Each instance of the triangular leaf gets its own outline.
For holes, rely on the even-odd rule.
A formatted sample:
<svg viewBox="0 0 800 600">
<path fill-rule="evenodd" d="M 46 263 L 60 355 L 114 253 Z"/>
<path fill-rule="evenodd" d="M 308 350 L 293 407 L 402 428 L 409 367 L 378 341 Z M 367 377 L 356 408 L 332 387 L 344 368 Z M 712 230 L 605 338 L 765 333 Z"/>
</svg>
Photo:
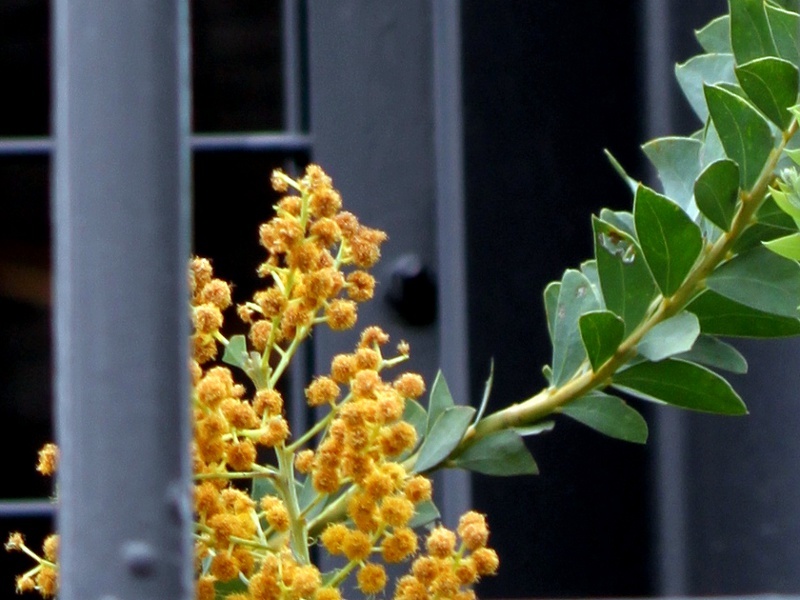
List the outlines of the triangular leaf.
<svg viewBox="0 0 800 600">
<path fill-rule="evenodd" d="M 537 435 L 551 431 L 555 427 L 555 422 L 551 420 L 541 421 L 531 425 L 521 426 L 514 427 L 514 431 L 521 436 L 525 437 Z"/>
<path fill-rule="evenodd" d="M 443 374 L 441 371 L 438 371 L 431 389 L 429 397 L 428 413 L 426 430 L 430 432 L 435 422 L 444 411 L 454 406 L 455 404 Z"/>
<path fill-rule="evenodd" d="M 781 316 L 793 318 L 798 316 L 798 305 L 800 305 L 800 266 L 797 262 L 783 258 L 762 247 L 756 247 L 733 258 L 716 269 L 707 279 L 707 284 L 710 289 L 732 300 L 761 311 Z"/>
<path fill-rule="evenodd" d="M 612 356 L 619 346 L 623 339 L 625 330 L 625 325 L 621 318 L 612 312 L 608 311 L 591 311 L 580 316 L 579 324 L 581 337 L 593 370 L 595 371 Z"/>
<path fill-rule="evenodd" d="M 235 335 L 230 338 L 224 350 L 222 361 L 228 364 L 244 369 L 250 360 L 247 351 L 247 343 L 244 335 Z"/>
<path fill-rule="evenodd" d="M 664 195 L 668 197 L 675 202 L 691 216 L 696 216 L 696 211 L 692 205 L 693 184 L 701 169 L 699 157 L 702 143 L 695 139 L 683 137 L 665 137 L 652 140 L 642 146 L 643 151 L 656 169 L 662 184 Z"/>
<path fill-rule="evenodd" d="M 740 415 L 748 413 L 744 403 L 727 381 L 715 373 L 701 366 L 680 360 L 670 359 L 658 363 L 644 362 L 619 372 L 614 377 L 613 386 L 640 398 L 698 411 L 730 415 Z"/>
<path fill-rule="evenodd" d="M 709 83 L 728 82 L 733 84 L 736 80 L 734 70 L 734 58 L 732 54 L 705 54 L 691 58 L 685 63 L 677 65 L 675 69 L 676 78 L 688 102 L 701 121 L 705 123 L 708 119 L 709 113 L 703 88 L 704 84 Z"/>
<path fill-rule="evenodd" d="M 787 130 L 793 117 L 788 109 L 797 102 L 799 76 L 797 67 L 785 60 L 773 57 L 765 57 L 747 63 L 737 67 L 735 71 L 740 85 L 755 106 L 759 109 L 774 123 L 782 130 Z"/>
<path fill-rule="evenodd" d="M 748 366 L 745 358 L 736 348 L 712 336 L 700 335 L 690 351 L 674 356 L 677 358 L 715 368 L 739 374 L 746 374 Z"/>
<path fill-rule="evenodd" d="M 620 316 L 624 321 L 626 334 L 631 333 L 640 323 L 657 293 L 657 289 L 649 270 L 641 255 L 641 250 L 629 234 L 599 219 L 593 217 L 593 224 L 595 243 L 595 253 L 603 296 L 607 309 Z"/>
<path fill-rule="evenodd" d="M 604 149 L 604 153 L 612 166 L 630 189 L 634 192 L 639 182 L 630 176 L 628 174 L 616 158 L 611 153 L 608 149 Z"/>
<path fill-rule="evenodd" d="M 796 233 L 789 236 L 779 238 L 765 242 L 764 245 L 771 251 L 779 255 L 792 260 L 800 261 L 800 233 Z"/>
<path fill-rule="evenodd" d="M 484 390 L 480 404 L 474 421 L 477 423 L 482 417 L 488 404 L 488 401 L 490 396 L 493 383 L 494 371 L 494 361 L 491 359 L 489 374 L 484 386 Z"/>
<path fill-rule="evenodd" d="M 637 352 L 652 362 L 656 362 L 691 349 L 700 333 L 700 327 L 697 316 L 685 311 L 656 325 L 646 333 L 637 346 Z"/>
<path fill-rule="evenodd" d="M 669 297 L 679 288 L 690 271 L 702 249 L 702 234 L 697 226 L 680 207 L 665 197 L 641 185 L 637 191 L 634 209 L 634 216 L 637 234 L 645 260 L 656 282 L 665 297 Z"/>
<path fill-rule="evenodd" d="M 454 460 L 455 466 L 487 475 L 506 476 L 533 474 L 538 474 L 538 468 L 533 458 L 519 435 L 512 430 L 503 430 L 487 435 L 471 445 L 460 455 Z"/>
<path fill-rule="evenodd" d="M 544 291 L 544 302 L 547 322 L 549 335 L 552 343 L 554 337 L 555 319 L 558 300 L 558 296 L 560 292 L 561 282 L 555 281 L 548 284 Z"/>
<path fill-rule="evenodd" d="M 708 86 L 704 88 L 710 114 L 727 156 L 736 162 L 740 168 L 740 185 L 748 190 L 755 184 L 773 148 L 774 142 L 768 123 L 747 101 L 719 86 Z"/>
<path fill-rule="evenodd" d="M 402 420 L 412 425 L 416 432 L 418 440 L 423 440 L 426 433 L 427 421 L 427 414 L 423 406 L 415 400 L 407 399 L 404 405 L 404 412 L 402 418 Z"/>
<path fill-rule="evenodd" d="M 727 14 L 710 21 L 706 26 L 695 32 L 696 37 L 706 53 L 732 53 L 730 38 L 730 18 Z"/>
<path fill-rule="evenodd" d="M 567 404 L 560 409 L 562 413 L 579 422 L 607 436 L 625 441 L 643 444 L 647 442 L 648 430 L 646 422 L 640 414 L 621 399 L 598 391 L 593 391 Z"/>
<path fill-rule="evenodd" d="M 786 337 L 800 334 L 800 319 L 783 317 L 757 310 L 736 302 L 711 291 L 706 291 L 695 299 L 686 308 L 697 315 L 703 333 L 732 337 L 765 338 Z"/>
<path fill-rule="evenodd" d="M 777 56 L 777 51 L 768 20 L 763 0 L 729 0 L 731 35 L 731 45 L 738 64 L 742 64 L 766 56 Z"/>
<path fill-rule="evenodd" d="M 475 414 L 475 409 L 467 406 L 451 406 L 440 413 L 438 417 L 430 428 L 420 448 L 414 467 L 415 472 L 420 473 L 433 468 L 443 461 L 456 448 L 470 424 Z"/>
<path fill-rule="evenodd" d="M 697 179 L 694 186 L 694 194 L 696 203 L 700 211 L 713 223 L 725 231 L 729 231 L 736 210 L 739 188 L 739 166 L 728 158 L 711 163 L 700 175 Z"/>
<path fill-rule="evenodd" d="M 570 269 L 565 272 L 559 294 L 556 310 L 554 329 L 553 356 L 552 364 L 553 374 L 553 384 L 557 386 L 561 385 L 573 375 L 583 362 L 586 356 L 580 336 L 578 325 L 579 317 L 584 313 L 599 308 L 599 301 L 595 296 L 590 281 L 579 271 Z"/>
</svg>

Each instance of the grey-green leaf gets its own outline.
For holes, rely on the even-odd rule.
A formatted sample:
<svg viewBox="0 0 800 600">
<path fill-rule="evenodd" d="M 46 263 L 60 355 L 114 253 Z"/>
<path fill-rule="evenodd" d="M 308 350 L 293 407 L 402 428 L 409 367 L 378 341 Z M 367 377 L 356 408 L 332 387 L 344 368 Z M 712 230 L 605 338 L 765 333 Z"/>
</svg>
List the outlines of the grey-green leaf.
<svg viewBox="0 0 800 600">
<path fill-rule="evenodd" d="M 579 319 L 582 314 L 599 308 L 599 302 L 588 279 L 579 271 L 570 269 L 565 272 L 560 289 L 555 315 L 552 370 L 553 368 L 553 384 L 557 386 L 561 385 L 573 375 L 581 365 L 586 357 L 578 326 Z"/>
<path fill-rule="evenodd" d="M 702 122 L 706 122 L 709 116 L 708 109 L 703 88 L 704 84 L 723 82 L 732 83 L 736 81 L 734 70 L 734 59 L 732 54 L 704 54 L 692 58 L 682 64 L 677 65 L 675 69 L 676 78 L 687 100 Z"/>
<path fill-rule="evenodd" d="M 547 421 L 542 421 L 529 425 L 514 427 L 514 431 L 518 434 L 523 437 L 538 435 L 551 431 L 555 427 L 555 422 L 551 420 L 545 420 Z"/>
<path fill-rule="evenodd" d="M 740 174 L 738 164 L 728 159 L 724 159 L 712 163 L 700 174 L 694 185 L 694 194 L 696 203 L 700 211 L 713 223 L 725 231 L 729 231 L 736 209 L 736 205 L 738 198 Z"/>
<path fill-rule="evenodd" d="M 695 299 L 686 308 L 698 316 L 702 333 L 732 337 L 765 338 L 787 337 L 800 334 L 800 319 L 779 316 L 754 309 L 724 297 L 712 291 L 706 291 Z"/>
<path fill-rule="evenodd" d="M 701 169 L 700 160 L 700 152 L 702 144 L 699 140 L 683 137 L 665 137 L 652 140 L 642 146 L 643 151 L 656 169 L 662 184 L 664 194 L 676 203 L 691 216 L 696 216 L 696 211 L 692 205 L 693 184 Z"/>
<path fill-rule="evenodd" d="M 249 361 L 246 339 L 244 335 L 235 335 L 230 338 L 224 350 L 222 361 L 228 364 L 244 369 Z"/>
<path fill-rule="evenodd" d="M 746 374 L 748 366 L 745 358 L 738 350 L 729 344 L 711 336 L 701 335 L 690 350 L 675 356 L 677 358 L 738 374 Z"/>
<path fill-rule="evenodd" d="M 798 318 L 798 305 L 800 305 L 800 264 L 780 256 L 762 247 L 756 247 L 735 257 L 719 267 L 708 277 L 707 284 L 710 289 L 730 299 L 760 311 L 791 318 Z"/>
<path fill-rule="evenodd" d="M 552 343 L 554 339 L 555 320 L 558 298 L 561 286 L 561 282 L 557 281 L 553 281 L 548 284 L 544 291 L 544 302 L 549 335 Z"/>
<path fill-rule="evenodd" d="M 440 369 L 437 374 L 431 387 L 429 398 L 428 413 L 426 431 L 430 432 L 434 424 L 441 414 L 449 408 L 454 406 L 455 404 L 450 391 L 443 374 Z"/>
<path fill-rule="evenodd" d="M 638 412 L 622 400 L 614 396 L 597 391 L 593 391 L 560 408 L 562 413 L 579 422 L 607 436 L 625 441 L 642 444 L 646 443 L 648 436 L 648 429 L 646 421 Z"/>
<path fill-rule="evenodd" d="M 681 208 L 667 198 L 644 186 L 640 186 L 637 191 L 634 209 L 634 217 L 638 239 L 646 262 L 657 284 L 665 297 L 671 296 L 681 285 L 690 271 L 702 249 L 702 234 L 698 227 Z"/>
<path fill-rule="evenodd" d="M 766 56 L 777 56 L 777 51 L 766 13 L 764 0 L 729 0 L 731 35 L 731 45 L 738 64 L 742 64 Z"/>
<path fill-rule="evenodd" d="M 631 236 L 622 230 L 594 217 L 593 224 L 595 243 L 595 253 L 602 292 L 606 308 L 621 317 L 625 324 L 625 330 L 628 335 L 639 325 L 657 292 L 657 288 L 646 264 L 641 255 L 641 250 Z"/>
<path fill-rule="evenodd" d="M 440 413 L 438 417 L 429 430 L 420 448 L 413 468 L 415 472 L 420 473 L 435 467 L 448 457 L 451 452 L 456 448 L 470 424 L 476 412 L 474 408 L 466 406 L 452 406 Z"/>
<path fill-rule="evenodd" d="M 408 527 L 415 529 L 421 527 L 423 527 L 432 523 L 440 518 L 440 513 L 438 509 L 432 501 L 429 500 L 418 503 L 415 507 L 415 511 L 414 515 L 408 524 Z"/>
<path fill-rule="evenodd" d="M 695 32 L 696 38 L 703 48 L 708 53 L 732 53 L 730 37 L 730 17 L 726 14 L 713 20 L 699 30 Z"/>
<path fill-rule="evenodd" d="M 743 402 L 727 381 L 715 373 L 699 365 L 677 359 L 670 359 L 657 363 L 645 362 L 637 364 L 614 375 L 613 386 L 637 397 L 697 411 L 729 415 L 739 415 L 746 414 L 747 410 Z"/>
<path fill-rule="evenodd" d="M 758 111 L 742 98 L 719 86 L 708 86 L 704 88 L 710 114 L 727 156 L 736 162 L 740 168 L 740 186 L 748 190 L 755 184 L 773 148 L 774 142 L 768 122 L 760 115 Z"/>
<path fill-rule="evenodd" d="M 407 422 L 413 426 L 417 434 L 417 439 L 422 440 L 425 436 L 427 425 L 427 414 L 423 406 L 415 400 L 407 399 L 404 406 L 404 412 L 402 418 L 403 421 Z"/>
<path fill-rule="evenodd" d="M 604 153 L 614 169 L 623 180 L 632 192 L 635 192 L 638 182 L 627 173 L 619 161 L 613 156 L 609 150 L 604 149 Z"/>
<path fill-rule="evenodd" d="M 538 474 L 538 468 L 533 458 L 519 435 L 512 430 L 502 430 L 486 436 L 471 445 L 459 456 L 454 460 L 455 466 L 472 471 L 488 475 L 501 476 L 508 476 L 534 474 Z"/>
<path fill-rule="evenodd" d="M 625 329 L 625 325 L 622 319 L 611 311 L 591 311 L 580 316 L 579 323 L 581 337 L 593 370 L 595 371 L 613 355 L 623 340 Z"/>
<path fill-rule="evenodd" d="M 700 334 L 700 326 L 697 316 L 689 312 L 684 311 L 656 325 L 648 331 L 637 346 L 637 352 L 652 362 L 656 362 L 664 359 L 690 350 Z"/>
<path fill-rule="evenodd" d="M 785 60 L 773 57 L 765 57 L 743 64 L 735 69 L 737 77 L 742 88 L 753 103 L 758 108 L 774 123 L 782 130 L 787 130 L 793 117 L 788 109 L 796 104 L 798 93 L 798 70 L 796 66 Z"/>
</svg>

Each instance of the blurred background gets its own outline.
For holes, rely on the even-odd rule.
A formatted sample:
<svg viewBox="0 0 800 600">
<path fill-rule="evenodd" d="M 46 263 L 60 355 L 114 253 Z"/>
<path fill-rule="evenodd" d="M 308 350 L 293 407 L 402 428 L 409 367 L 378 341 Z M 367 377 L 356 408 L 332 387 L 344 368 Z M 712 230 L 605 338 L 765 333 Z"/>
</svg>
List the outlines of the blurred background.
<svg viewBox="0 0 800 600">
<path fill-rule="evenodd" d="M 590 214 L 603 206 L 629 210 L 632 197 L 602 155 L 607 147 L 636 178 L 651 179 L 638 146 L 650 137 L 699 129 L 672 80 L 672 64 L 700 52 L 692 31 L 727 9 L 724 0 L 497 1 L 257 0 L 192 0 L 194 250 L 213 259 L 218 276 L 236 283 L 236 300 L 246 298 L 258 283 L 253 270 L 261 258 L 255 232 L 271 211 L 270 171 L 277 166 L 292 170 L 313 159 L 330 172 L 348 207 L 366 223 L 388 231 L 376 300 L 361 313 L 361 325 L 380 323 L 396 340 L 407 339 L 412 345 L 412 366 L 431 382 L 440 364 L 459 402 L 477 402 L 493 359 L 495 371 L 490 411 L 528 397 L 545 385 L 540 372 L 550 353 L 541 297 L 545 284 L 592 255 Z M 493 543 L 502 557 L 501 574 L 481 585 L 482 598 L 800 593 L 800 479 L 798 475 L 797 344 L 779 342 L 746 346 L 752 373 L 738 385 L 753 414 L 737 421 L 644 408 L 653 434 L 646 448 L 625 444 L 559 420 L 555 432 L 529 440 L 543 475 L 505 480 L 449 475 L 438 482 L 443 519 L 451 525 L 462 507 L 472 505 L 490 516 Z M 51 486 L 34 472 L 37 449 L 51 437 L 49 215 L 50 3 L 45 0 L 1 0 L 0 5 L 0 413 L 0 446 L 6 469 L 0 485 L 0 532 L 22 529 L 34 540 L 52 526 L 45 502 Z M 352 337 L 317 333 L 294 380 L 327 369 L 331 355 L 351 346 Z M 24 570 L 25 560 L 13 555 L 0 560 L 0 597 L 12 597 L 14 575 Z"/>
</svg>

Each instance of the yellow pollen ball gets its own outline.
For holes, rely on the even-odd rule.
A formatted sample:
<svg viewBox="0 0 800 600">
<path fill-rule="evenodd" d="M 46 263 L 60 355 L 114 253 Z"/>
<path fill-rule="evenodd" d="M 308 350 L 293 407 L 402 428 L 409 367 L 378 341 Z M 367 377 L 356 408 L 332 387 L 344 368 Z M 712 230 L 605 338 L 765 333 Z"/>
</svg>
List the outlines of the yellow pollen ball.
<svg viewBox="0 0 800 600">
<path fill-rule="evenodd" d="M 482 576 L 495 574 L 499 565 L 499 559 L 497 554 L 493 549 L 487 548 L 479 548 L 472 553 L 472 558 L 475 564 L 478 574 Z"/>
<path fill-rule="evenodd" d="M 347 558 L 352 561 L 363 561 L 369 556 L 372 550 L 372 546 L 370 536 L 361 531 L 348 531 L 342 543 L 342 551 Z"/>
<path fill-rule="evenodd" d="M 373 563 L 366 563 L 359 571 L 357 575 L 357 581 L 359 589 L 366 594 L 375 594 L 383 590 L 386 584 L 387 580 L 386 572 L 381 565 Z"/>
<path fill-rule="evenodd" d="M 336 523 L 327 526 L 320 538 L 322 543 L 331 555 L 339 555 L 344 553 L 343 546 L 349 531 L 345 525 L 340 523 Z"/>
<path fill-rule="evenodd" d="M 325 312 L 327 322 L 331 329 L 335 331 L 340 331 L 350 329 L 355 325 L 357 318 L 356 304 L 352 301 L 340 299 L 336 299 L 329 304 Z"/>
<path fill-rule="evenodd" d="M 455 549 L 456 537 L 453 532 L 443 527 L 439 526 L 432 530 L 426 541 L 426 546 L 429 554 L 434 557 L 439 558 L 445 558 L 451 556 Z"/>
</svg>

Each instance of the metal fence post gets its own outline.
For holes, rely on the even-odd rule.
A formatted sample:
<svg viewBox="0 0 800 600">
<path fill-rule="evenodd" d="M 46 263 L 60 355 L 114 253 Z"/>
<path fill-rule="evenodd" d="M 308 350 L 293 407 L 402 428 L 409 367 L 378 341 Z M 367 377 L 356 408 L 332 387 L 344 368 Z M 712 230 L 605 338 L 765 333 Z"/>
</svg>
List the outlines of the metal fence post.
<svg viewBox="0 0 800 600">
<path fill-rule="evenodd" d="M 54 5 L 55 121 L 55 174 L 53 192 L 55 255 L 55 309 L 57 437 L 62 452 L 59 472 L 60 596 L 63 600 L 178 598 L 191 597 L 190 480 L 188 398 L 188 337 L 186 262 L 189 252 L 189 134 L 188 3 L 184 0 L 57 0 Z"/>
</svg>

